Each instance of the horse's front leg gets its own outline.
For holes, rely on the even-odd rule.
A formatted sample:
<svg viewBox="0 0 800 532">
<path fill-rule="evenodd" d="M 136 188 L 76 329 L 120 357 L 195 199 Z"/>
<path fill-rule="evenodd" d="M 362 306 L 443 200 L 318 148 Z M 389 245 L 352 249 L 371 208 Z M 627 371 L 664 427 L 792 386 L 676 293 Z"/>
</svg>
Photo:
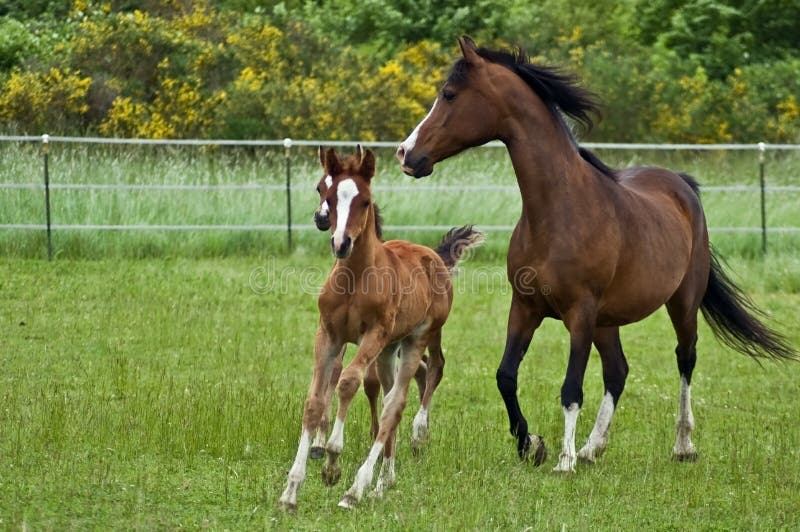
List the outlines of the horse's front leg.
<svg viewBox="0 0 800 532">
<path fill-rule="evenodd" d="M 564 415 L 564 434 L 559 461 L 552 471 L 559 472 L 574 472 L 577 459 L 575 443 L 575 434 L 578 418 L 583 401 L 583 392 L 582 387 L 591 347 L 595 327 L 596 315 L 593 303 L 588 303 L 583 305 L 575 305 L 564 317 L 564 322 L 570 333 L 570 349 L 569 360 L 565 379 L 561 391 L 561 398 Z"/>
<path fill-rule="evenodd" d="M 380 327 L 370 331 L 365 335 L 353 360 L 342 372 L 337 388 L 338 398 L 338 409 L 331 435 L 326 446 L 327 458 L 322 470 L 323 483 L 330 486 L 337 483 L 341 475 L 341 470 L 338 460 L 344 446 L 344 422 L 351 403 L 363 380 L 367 369 L 384 349 L 388 341 L 388 328 Z"/>
<path fill-rule="evenodd" d="M 297 495 L 306 475 L 306 465 L 312 442 L 314 431 L 318 428 L 325 405 L 325 392 L 330 380 L 335 359 L 342 348 L 342 344 L 336 344 L 320 325 L 317 333 L 314 351 L 314 367 L 312 379 L 304 407 L 301 435 L 295 460 L 288 475 L 287 485 L 279 501 L 280 506 L 286 510 L 295 511 L 297 504 Z"/>
<path fill-rule="evenodd" d="M 546 459 L 546 450 L 543 439 L 539 436 L 529 434 L 527 422 L 521 411 L 517 395 L 517 383 L 519 367 L 531 341 L 534 332 L 543 319 L 515 292 L 512 298 L 511 308 L 509 314 L 506 345 L 501 362 L 496 374 L 497 385 L 505 404 L 509 419 L 511 435 L 517 438 L 517 453 L 522 460 L 532 457 L 535 465 L 539 465 Z"/>
</svg>

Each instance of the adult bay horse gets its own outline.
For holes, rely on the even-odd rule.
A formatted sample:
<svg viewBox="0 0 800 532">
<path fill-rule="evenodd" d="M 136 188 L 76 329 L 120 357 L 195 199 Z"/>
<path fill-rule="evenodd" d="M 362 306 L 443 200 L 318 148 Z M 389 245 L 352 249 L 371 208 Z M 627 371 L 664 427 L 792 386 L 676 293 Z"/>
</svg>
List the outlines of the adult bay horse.
<svg viewBox="0 0 800 532">
<path fill-rule="evenodd" d="M 723 271 L 709 246 L 706 222 L 696 183 L 690 176 L 651 166 L 613 171 L 591 153 L 577 145 L 563 114 L 590 129 L 598 107 L 593 94 L 577 85 L 577 80 L 553 68 L 531 64 L 523 52 L 509 53 L 479 48 L 467 36 L 459 40 L 462 57 L 455 63 L 429 113 L 400 146 L 396 154 L 406 174 L 420 178 L 431 174 L 435 163 L 471 147 L 496 139 L 507 145 L 522 197 L 522 214 L 512 234 L 507 261 L 512 294 L 505 349 L 496 376 L 520 457 L 541 462 L 544 441 L 529 434 L 528 424 L 521 411 L 517 396 L 517 372 L 536 329 L 545 317 L 562 320 L 570 334 L 569 360 L 560 396 L 565 420 L 563 442 L 555 471 L 572 472 L 578 458 L 593 462 L 605 448 L 611 419 L 625 384 L 628 368 L 620 340 L 618 327 L 641 320 L 665 304 L 677 337 L 676 357 L 680 378 L 679 408 L 673 457 L 679 460 L 693 460 L 698 455 L 690 437 L 694 426 L 690 397 L 691 379 L 696 360 L 697 314 L 700 309 L 717 337 L 731 347 L 752 357 L 797 358 L 797 353 L 781 336 L 756 319 L 757 310 Z M 576 454 L 575 429 L 583 398 L 582 385 L 592 342 L 600 353 L 605 391 L 594 426 L 586 444 Z"/>
<path fill-rule="evenodd" d="M 397 427 L 405 405 L 410 381 L 416 373 L 426 347 L 430 354 L 423 404 L 436 389 L 444 362 L 441 346 L 441 330 L 449 315 L 453 298 L 451 273 L 465 251 L 482 242 L 482 235 L 468 226 L 450 230 L 436 249 L 397 240 L 383 242 L 378 236 L 370 184 L 375 172 L 375 157 L 369 149 L 362 155 L 341 160 L 332 148 L 325 153 L 325 168 L 332 181 L 326 196 L 332 233 L 331 248 L 337 259 L 318 297 L 320 319 L 315 341 L 313 376 L 304 407 L 301 435 L 294 463 L 288 474 L 286 487 L 279 501 L 283 508 L 296 509 L 298 491 L 305 478 L 305 470 L 313 435 L 319 425 L 325 406 L 325 391 L 331 380 L 332 368 L 346 343 L 358 344 L 358 349 L 352 361 L 342 372 L 337 385 L 338 409 L 332 432 L 326 446 L 327 458 L 322 471 L 323 481 L 330 486 L 339 481 L 341 470 L 338 461 L 343 449 L 345 419 L 352 400 L 368 368 L 375 363 L 385 396 L 377 435 L 365 461 L 358 470 L 353 484 L 338 505 L 347 508 L 353 507 L 372 483 L 374 468 L 379 457 L 384 456 L 374 493 L 380 495 L 395 482 L 394 453 Z M 418 422 L 428 423 L 426 416 L 414 419 L 415 436 Z"/>
</svg>

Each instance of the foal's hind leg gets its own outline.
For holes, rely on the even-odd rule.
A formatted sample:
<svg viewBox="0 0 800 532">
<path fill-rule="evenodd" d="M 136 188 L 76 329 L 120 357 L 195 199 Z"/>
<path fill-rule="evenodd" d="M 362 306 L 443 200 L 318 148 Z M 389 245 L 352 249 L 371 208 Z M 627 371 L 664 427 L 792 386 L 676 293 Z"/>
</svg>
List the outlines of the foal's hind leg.
<svg viewBox="0 0 800 532">
<path fill-rule="evenodd" d="M 429 353 L 424 385 L 420 386 L 420 390 L 423 391 L 419 409 L 413 421 L 411 446 L 412 452 L 416 454 L 427 441 L 429 436 L 429 423 L 428 416 L 432 397 L 442 378 L 445 361 L 441 345 L 441 328 L 433 333 L 428 347 Z M 422 361 L 419 366 L 422 367 Z"/>
<path fill-rule="evenodd" d="M 379 379 L 378 370 L 376 366 L 377 362 L 369 365 L 363 382 L 364 392 L 367 397 L 370 407 L 370 414 L 371 418 L 370 433 L 373 440 L 377 436 L 378 426 L 378 400 L 381 388 L 381 383 Z"/>
<path fill-rule="evenodd" d="M 586 444 L 578 451 L 578 458 L 583 461 L 594 462 L 603 452 L 607 444 L 607 435 L 616 406 L 624 388 L 628 370 L 628 366 L 622 349 L 617 326 L 608 328 L 596 328 L 594 338 L 594 343 L 600 354 L 602 363 L 605 392 L 598 412 L 595 424 Z"/>
</svg>

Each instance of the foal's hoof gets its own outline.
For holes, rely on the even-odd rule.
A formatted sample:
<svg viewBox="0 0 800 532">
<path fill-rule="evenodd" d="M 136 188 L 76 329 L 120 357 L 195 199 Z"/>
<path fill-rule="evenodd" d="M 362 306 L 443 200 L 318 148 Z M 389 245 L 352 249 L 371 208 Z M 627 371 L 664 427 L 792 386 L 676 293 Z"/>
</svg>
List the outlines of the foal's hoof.
<svg viewBox="0 0 800 532">
<path fill-rule="evenodd" d="M 696 462 L 699 456 L 696 450 L 692 450 L 692 451 L 680 453 L 673 453 L 672 460 L 680 462 Z"/>
<path fill-rule="evenodd" d="M 352 495 L 346 494 L 343 498 L 338 504 L 339 507 L 344 509 L 351 510 L 355 508 L 358 502 Z"/>
<path fill-rule="evenodd" d="M 323 483 L 327 486 L 333 486 L 339 482 L 341 475 L 341 468 L 337 465 L 333 465 L 326 463 L 322 469 L 322 477 Z"/>
<path fill-rule="evenodd" d="M 315 446 L 310 448 L 310 457 L 311 459 L 318 460 L 323 458 L 325 454 L 325 447 Z"/>
<path fill-rule="evenodd" d="M 521 459 L 525 461 L 533 461 L 534 466 L 539 466 L 544 463 L 547 457 L 547 451 L 543 437 L 538 435 L 529 434 L 525 443 L 521 450 L 519 451 Z"/>
<path fill-rule="evenodd" d="M 292 514 L 295 514 L 297 510 L 297 505 L 298 504 L 282 500 L 279 503 L 279 508 L 285 512 Z"/>
</svg>

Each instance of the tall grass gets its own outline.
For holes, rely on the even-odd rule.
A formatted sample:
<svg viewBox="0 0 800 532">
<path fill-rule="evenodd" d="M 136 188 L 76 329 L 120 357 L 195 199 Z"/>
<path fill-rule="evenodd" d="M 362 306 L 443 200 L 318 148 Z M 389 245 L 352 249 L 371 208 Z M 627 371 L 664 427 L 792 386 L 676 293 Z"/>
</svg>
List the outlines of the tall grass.
<svg viewBox="0 0 800 532">
<path fill-rule="evenodd" d="M 285 164 L 282 148 L 117 146 L 53 144 L 50 155 L 50 179 L 53 184 L 216 185 L 269 185 L 279 187 L 285 184 Z M 434 176 L 418 182 L 402 175 L 390 149 L 378 149 L 378 174 L 375 181 L 377 202 L 382 206 L 386 223 L 392 226 L 417 225 L 451 226 L 472 223 L 485 226 L 514 226 L 521 209 L 517 190 L 457 190 L 459 185 L 516 185 L 513 170 L 504 149 L 475 149 L 438 165 Z M 56 190 L 51 191 L 53 224 L 74 225 L 286 225 L 286 196 L 284 190 Z M 64 258 L 184 256 L 194 257 L 283 254 L 288 247 L 285 230 L 263 231 L 98 231 L 57 230 L 53 237 L 57 256 Z M 599 153 L 611 166 L 658 165 L 693 174 L 704 185 L 758 185 L 757 153 L 720 152 L 604 151 Z M 760 227 L 759 191 L 742 191 L 706 191 L 703 196 L 710 227 Z M 309 226 L 318 199 L 314 189 L 320 173 L 314 148 L 292 148 L 292 224 Z M 0 144 L 0 183 L 41 183 L 43 170 L 38 145 Z M 42 189 L 0 189 L 0 223 L 44 224 L 44 201 Z M 7 256 L 42 257 L 45 248 L 43 231 L 0 230 L 0 253 Z M 799 192 L 768 192 L 767 217 L 769 227 L 800 227 Z M 800 155 L 796 152 L 768 153 L 767 182 L 771 185 L 800 185 Z M 756 256 L 761 252 L 759 233 L 717 233 L 712 234 L 713 243 L 726 255 Z M 294 246 L 302 253 L 326 253 L 324 241 L 314 230 L 294 230 Z M 770 233 L 770 249 L 776 253 L 800 251 L 800 233 Z M 389 230 L 386 236 L 434 244 L 442 231 Z M 491 233 L 486 251 L 496 257 L 505 254 L 509 231 Z M 402 190 L 385 190 L 384 187 L 403 186 Z M 450 189 L 430 190 L 444 185 Z"/>
</svg>

